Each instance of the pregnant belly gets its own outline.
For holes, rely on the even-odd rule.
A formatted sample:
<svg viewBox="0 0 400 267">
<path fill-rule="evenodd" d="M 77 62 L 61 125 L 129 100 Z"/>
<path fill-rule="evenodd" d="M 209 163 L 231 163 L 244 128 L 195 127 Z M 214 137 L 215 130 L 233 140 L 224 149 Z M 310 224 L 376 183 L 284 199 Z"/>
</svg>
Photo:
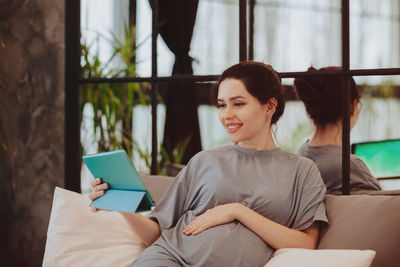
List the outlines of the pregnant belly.
<svg viewBox="0 0 400 267">
<path fill-rule="evenodd" d="M 179 257 L 186 265 L 205 266 L 263 266 L 267 260 L 271 257 L 273 250 L 260 238 L 250 230 L 238 222 L 234 222 L 226 224 L 220 225 L 210 228 L 195 236 L 192 235 L 188 236 L 182 233 L 183 225 L 178 224 L 175 228 L 163 232 L 163 236 L 168 245 L 175 255 Z"/>
</svg>

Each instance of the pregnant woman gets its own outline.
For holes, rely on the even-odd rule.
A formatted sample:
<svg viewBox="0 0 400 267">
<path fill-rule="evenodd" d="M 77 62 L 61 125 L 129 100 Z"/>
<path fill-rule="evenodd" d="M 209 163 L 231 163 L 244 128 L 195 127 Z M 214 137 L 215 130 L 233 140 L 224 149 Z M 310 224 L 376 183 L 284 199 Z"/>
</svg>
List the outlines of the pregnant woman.
<svg viewBox="0 0 400 267">
<path fill-rule="evenodd" d="M 274 142 L 271 131 L 271 125 L 277 122 L 284 110 L 284 105 L 281 81 L 276 72 L 270 65 L 254 62 L 242 62 L 231 67 L 224 71 L 217 84 L 217 103 L 220 121 L 233 144 L 227 146 L 200 152 L 193 157 L 188 164 L 177 176 L 161 200 L 148 217 L 138 214 L 123 214 L 128 223 L 148 247 L 133 263 L 133 266 L 262 266 L 270 259 L 275 249 L 291 247 L 312 249 L 316 247 L 321 222 L 327 222 L 323 200 L 326 190 L 317 167 L 311 160 L 281 150 Z M 92 200 L 104 194 L 108 186 L 97 179 L 93 181 L 93 192 L 89 195 Z"/>
</svg>

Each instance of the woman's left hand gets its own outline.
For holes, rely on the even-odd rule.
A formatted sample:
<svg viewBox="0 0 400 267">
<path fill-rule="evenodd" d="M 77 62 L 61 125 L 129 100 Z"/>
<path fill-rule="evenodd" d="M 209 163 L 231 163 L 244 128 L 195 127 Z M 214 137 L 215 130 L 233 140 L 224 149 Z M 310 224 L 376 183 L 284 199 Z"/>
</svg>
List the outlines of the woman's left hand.
<svg viewBox="0 0 400 267">
<path fill-rule="evenodd" d="M 189 235 L 196 235 L 200 233 L 209 228 L 219 225 L 232 222 L 236 219 L 234 215 L 238 205 L 241 205 L 237 203 L 230 203 L 228 204 L 220 205 L 208 210 L 204 213 L 191 222 L 183 231 L 184 234 Z"/>
</svg>

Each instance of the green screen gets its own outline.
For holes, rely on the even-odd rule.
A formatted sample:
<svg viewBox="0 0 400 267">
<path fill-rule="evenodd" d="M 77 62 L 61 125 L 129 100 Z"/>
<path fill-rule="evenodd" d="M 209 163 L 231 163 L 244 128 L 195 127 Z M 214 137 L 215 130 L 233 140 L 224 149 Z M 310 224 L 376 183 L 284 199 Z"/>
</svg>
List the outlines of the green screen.
<svg viewBox="0 0 400 267">
<path fill-rule="evenodd" d="M 371 171 L 374 176 L 379 178 L 396 176 L 400 176 L 400 140 L 386 140 L 376 142 L 362 143 L 356 144 L 354 149 L 354 153 L 358 156 L 364 161 Z"/>
</svg>

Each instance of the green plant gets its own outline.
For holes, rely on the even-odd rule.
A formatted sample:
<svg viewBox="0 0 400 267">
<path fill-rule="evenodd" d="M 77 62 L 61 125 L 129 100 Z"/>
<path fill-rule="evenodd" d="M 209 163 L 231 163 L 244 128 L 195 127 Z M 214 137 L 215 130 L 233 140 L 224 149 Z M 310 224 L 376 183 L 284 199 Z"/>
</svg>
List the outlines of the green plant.
<svg viewBox="0 0 400 267">
<path fill-rule="evenodd" d="M 139 104 L 146 105 L 150 102 L 149 97 L 149 85 L 146 83 L 142 84 L 132 83 L 119 84 L 115 83 L 93 83 L 82 85 L 81 96 L 81 112 L 86 105 L 90 105 L 93 110 L 93 132 L 92 141 L 97 143 L 98 147 L 98 151 L 107 151 L 124 148 L 131 157 L 132 155 L 133 140 L 132 135 L 132 115 L 134 106 Z M 112 38 L 110 39 L 98 34 L 97 38 L 90 44 L 86 44 L 85 40 L 82 41 L 82 52 L 81 61 L 83 78 L 102 77 L 112 78 L 122 76 L 136 77 L 135 66 L 135 33 L 134 28 L 129 27 L 125 27 L 124 32 L 124 37 L 120 41 L 115 35 L 110 33 Z M 91 49 L 101 38 L 103 38 L 110 42 L 113 52 L 109 59 L 104 63 L 101 62 L 98 49 L 94 54 Z M 118 59 L 119 61 L 118 67 L 111 67 Z"/>
<path fill-rule="evenodd" d="M 151 166 L 151 152 L 149 148 L 142 149 L 132 137 L 132 120 L 133 110 L 136 105 L 148 105 L 150 102 L 150 85 L 147 83 L 128 83 L 124 84 L 108 83 L 87 83 L 82 85 L 81 96 L 81 115 L 86 104 L 93 108 L 93 129 L 91 141 L 97 143 L 99 152 L 120 149 L 125 149 L 130 157 L 132 157 L 132 150 L 135 149 L 140 157 L 144 162 L 149 170 Z M 112 32 L 110 39 L 98 33 L 96 39 L 88 45 L 84 39 L 81 45 L 82 51 L 81 62 L 83 78 L 102 77 L 110 78 L 124 76 L 128 76 L 133 77 L 137 76 L 135 69 L 136 64 L 135 59 L 136 46 L 135 41 L 135 33 L 134 28 L 124 27 L 124 37 L 120 41 Z M 191 138 L 188 136 L 182 144 L 178 144 L 173 150 L 171 157 L 167 155 L 166 151 L 161 145 L 159 152 L 157 163 L 159 173 L 165 173 L 165 164 L 168 162 L 177 163 L 181 163 L 186 148 Z M 93 52 L 95 46 L 101 38 L 107 40 L 111 45 L 113 49 L 113 53 L 107 61 L 103 63 L 100 59 L 98 50 Z M 162 99 L 158 95 L 158 102 L 161 103 Z M 118 67 L 115 67 L 115 61 L 119 62 Z"/>
<path fill-rule="evenodd" d="M 172 158 L 168 155 L 166 150 L 161 144 L 158 151 L 159 151 L 157 159 L 157 167 L 158 173 L 162 175 L 166 175 L 166 167 L 167 163 L 171 163 L 180 164 L 182 163 L 183 156 L 189 142 L 192 136 L 188 136 L 183 142 L 175 146 L 172 152 Z M 147 169 L 150 170 L 151 166 L 151 151 L 146 146 L 144 149 L 140 148 L 140 147 L 136 141 L 133 141 L 133 145 L 139 156 L 144 162 Z"/>
<path fill-rule="evenodd" d="M 385 80 L 380 83 L 376 85 L 370 85 L 366 83 L 361 84 L 359 87 L 362 94 L 362 98 L 368 97 L 373 98 L 388 98 L 399 97 L 400 95 L 400 87 L 395 85 L 394 81 L 390 80 Z"/>
<path fill-rule="evenodd" d="M 182 160 L 187 147 L 191 139 L 191 135 L 188 135 L 182 143 L 179 143 L 173 148 L 171 156 L 169 156 L 166 149 L 162 146 L 161 145 L 160 152 L 162 156 L 165 160 L 167 162 L 175 163 L 180 164 L 182 163 Z"/>
<path fill-rule="evenodd" d="M 394 96 L 395 89 L 393 83 L 391 81 L 387 81 L 387 80 L 383 82 L 380 87 L 380 90 L 382 94 L 382 97 L 386 98 L 390 98 Z"/>
</svg>

